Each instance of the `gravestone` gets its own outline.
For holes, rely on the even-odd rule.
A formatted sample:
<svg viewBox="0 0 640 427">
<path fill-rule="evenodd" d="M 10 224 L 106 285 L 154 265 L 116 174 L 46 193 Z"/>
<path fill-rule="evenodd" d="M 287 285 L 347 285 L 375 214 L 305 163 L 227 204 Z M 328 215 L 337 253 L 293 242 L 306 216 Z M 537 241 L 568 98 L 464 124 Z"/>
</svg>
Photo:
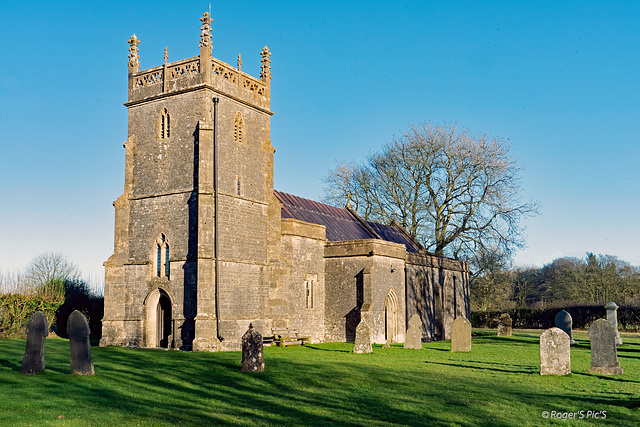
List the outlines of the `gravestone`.
<svg viewBox="0 0 640 427">
<path fill-rule="evenodd" d="M 455 319 L 452 323 L 451 350 L 453 352 L 471 352 L 471 323 L 465 318 L 460 317 Z"/>
<path fill-rule="evenodd" d="M 363 318 L 358 325 L 355 332 L 355 340 L 353 352 L 356 353 L 372 353 L 371 335 L 370 328 L 367 322 Z"/>
<path fill-rule="evenodd" d="M 570 314 L 565 310 L 561 310 L 563 311 L 558 312 L 555 318 L 555 326 L 560 329 L 564 331 L 569 337 L 570 341 L 570 345 L 575 344 L 575 340 L 572 337 L 572 318 Z"/>
<path fill-rule="evenodd" d="M 618 306 L 613 302 L 609 302 L 604 306 L 606 310 L 607 316 L 607 320 L 614 326 L 616 333 L 616 346 L 622 345 L 622 340 L 618 328 L 617 316 L 617 312 Z"/>
<path fill-rule="evenodd" d="M 422 322 L 419 315 L 416 313 L 411 316 L 409 323 L 409 327 L 407 330 L 405 337 L 404 348 L 417 349 L 422 349 Z"/>
<path fill-rule="evenodd" d="M 27 337 L 25 353 L 22 362 L 21 373 L 27 375 L 33 375 L 42 372 L 45 368 L 45 358 L 44 354 L 46 338 L 48 334 L 48 324 L 45 316 L 42 312 L 38 311 L 32 314 L 28 321 L 26 329 L 27 333 Z"/>
<path fill-rule="evenodd" d="M 557 327 L 553 327 L 543 332 L 540 337 L 540 375 L 567 375 L 571 373 L 570 342 L 569 334 Z"/>
<path fill-rule="evenodd" d="M 242 337 L 242 353 L 241 372 L 263 372 L 265 367 L 263 356 L 263 339 L 260 333 L 257 332 L 253 327 L 252 323 L 250 323 L 249 328 Z"/>
<path fill-rule="evenodd" d="M 94 375 L 94 365 L 91 357 L 90 340 L 90 328 L 87 320 L 83 314 L 78 310 L 74 310 L 69 317 L 67 323 L 67 331 L 69 338 L 71 357 L 71 373 L 79 375 Z"/>
<path fill-rule="evenodd" d="M 512 334 L 512 320 L 507 312 L 501 315 L 497 331 L 497 336 L 510 337 Z"/>
<path fill-rule="evenodd" d="M 604 319 L 598 319 L 589 327 L 588 335 L 590 339 L 591 351 L 591 367 L 588 371 L 602 374 L 611 375 L 622 374 L 623 370 L 620 366 L 617 356 L 616 343 L 616 330 L 610 322 Z"/>
<path fill-rule="evenodd" d="M 383 346 L 383 348 L 388 349 L 390 348 L 390 345 L 387 340 Z"/>
</svg>

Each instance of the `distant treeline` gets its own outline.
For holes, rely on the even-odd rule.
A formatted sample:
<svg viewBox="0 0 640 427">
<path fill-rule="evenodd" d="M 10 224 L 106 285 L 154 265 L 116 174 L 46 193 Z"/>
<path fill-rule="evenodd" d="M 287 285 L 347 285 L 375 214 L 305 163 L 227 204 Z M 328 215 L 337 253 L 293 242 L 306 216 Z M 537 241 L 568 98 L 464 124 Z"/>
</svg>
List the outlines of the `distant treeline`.
<svg viewBox="0 0 640 427">
<path fill-rule="evenodd" d="M 555 316 L 562 308 L 535 309 L 531 308 L 517 308 L 503 311 L 475 311 L 471 313 L 471 323 L 473 327 L 486 328 L 497 328 L 499 316 L 503 313 L 508 313 L 512 319 L 513 327 L 519 329 L 547 329 L 555 326 Z M 580 329 L 587 330 L 594 321 L 601 318 L 606 318 L 606 309 L 601 305 L 596 306 L 570 306 L 566 308 L 572 318 L 573 329 Z M 619 331 L 640 331 L 640 306 L 622 306 L 617 310 Z"/>
<path fill-rule="evenodd" d="M 547 308 L 565 308 L 575 306 L 602 306 L 612 300 L 622 307 L 636 305 L 640 305 L 640 268 L 610 255 L 596 255 L 588 252 L 585 259 L 570 257 L 559 258 L 542 267 L 522 267 L 510 269 L 497 268 L 473 279 L 470 285 L 472 311 L 502 311 L 520 308 L 533 308 L 541 310 Z"/>
</svg>

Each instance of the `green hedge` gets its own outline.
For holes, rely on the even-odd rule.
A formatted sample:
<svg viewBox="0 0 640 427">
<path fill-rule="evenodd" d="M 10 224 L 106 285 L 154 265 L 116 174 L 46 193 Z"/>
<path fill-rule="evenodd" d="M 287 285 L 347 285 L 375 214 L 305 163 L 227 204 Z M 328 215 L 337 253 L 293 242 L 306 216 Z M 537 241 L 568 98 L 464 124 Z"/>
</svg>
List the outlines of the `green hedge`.
<svg viewBox="0 0 640 427">
<path fill-rule="evenodd" d="M 541 309 L 520 308 L 511 310 L 497 311 L 476 311 L 471 313 L 471 322 L 474 327 L 497 328 L 499 316 L 503 313 L 508 313 L 512 319 L 514 328 L 523 329 L 547 329 L 555 326 L 555 316 L 562 308 Z M 591 324 L 596 320 L 600 318 L 606 318 L 606 311 L 602 305 L 597 306 L 574 306 L 564 308 L 572 316 L 572 324 L 574 329 L 588 329 Z M 632 331 L 636 331 L 640 330 L 640 306 L 621 306 L 618 310 L 618 324 L 619 330 Z"/>
<path fill-rule="evenodd" d="M 21 337 L 25 336 L 26 330 L 26 325 L 30 317 L 34 312 L 39 311 L 43 312 L 51 329 L 54 324 L 56 312 L 65 300 L 61 297 L 46 297 L 30 295 L 10 294 L 2 294 L 0 297 L 0 337 Z"/>
</svg>

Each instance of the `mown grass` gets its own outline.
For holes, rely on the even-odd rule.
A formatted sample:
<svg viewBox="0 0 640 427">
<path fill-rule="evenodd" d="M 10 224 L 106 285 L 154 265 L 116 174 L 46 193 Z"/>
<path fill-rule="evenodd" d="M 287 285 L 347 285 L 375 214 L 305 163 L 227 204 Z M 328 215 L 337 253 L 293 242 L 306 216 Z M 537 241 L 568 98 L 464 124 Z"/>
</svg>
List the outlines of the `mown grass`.
<svg viewBox="0 0 640 427">
<path fill-rule="evenodd" d="M 239 373 L 240 352 L 202 353 L 116 348 L 91 348 L 97 375 L 90 377 L 70 376 L 68 341 L 58 338 L 47 339 L 45 372 L 36 376 L 22 376 L 19 370 L 26 340 L 0 340 L 0 425 L 13 425 L 206 425 L 226 423 L 242 425 L 450 425 L 474 426 L 585 425 L 640 426 L 640 337 L 624 337 L 625 345 L 617 350 L 625 374 L 617 376 L 589 374 L 590 358 L 588 337 L 583 333 L 575 334 L 577 343 L 572 349 L 572 374 L 564 377 L 539 376 L 539 333 L 516 331 L 511 338 L 497 338 L 494 331 L 475 330 L 472 353 L 451 353 L 449 341 L 422 344 L 423 350 L 404 350 L 400 344 L 387 350 L 375 345 L 373 354 L 358 355 L 351 352 L 353 344 L 345 343 L 316 344 L 304 347 L 265 348 L 266 372 L 257 374 Z M 542 411 L 573 412 L 606 411 L 606 419 L 562 421 L 541 418 Z"/>
</svg>

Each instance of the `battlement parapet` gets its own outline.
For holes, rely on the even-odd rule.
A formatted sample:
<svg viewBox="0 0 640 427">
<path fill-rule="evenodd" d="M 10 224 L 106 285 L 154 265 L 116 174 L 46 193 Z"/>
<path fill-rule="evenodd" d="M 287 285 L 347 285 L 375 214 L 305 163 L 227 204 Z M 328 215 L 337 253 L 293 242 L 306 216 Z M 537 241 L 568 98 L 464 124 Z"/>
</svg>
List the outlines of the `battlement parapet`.
<svg viewBox="0 0 640 427">
<path fill-rule="evenodd" d="M 206 88 L 240 102 L 253 106 L 270 114 L 270 83 L 271 79 L 270 62 L 270 53 L 266 45 L 261 52 L 261 66 L 260 79 L 251 76 L 241 71 L 241 58 L 239 54 L 237 68 L 212 57 L 211 26 L 212 20 L 209 13 L 205 12 L 200 19 L 202 23 L 201 29 L 200 56 L 169 63 L 168 58 L 168 50 L 165 46 L 164 59 L 164 65 L 140 71 L 139 39 L 134 33 L 128 41 L 129 45 L 128 65 L 129 77 L 129 89 L 127 106 L 181 92 Z"/>
<path fill-rule="evenodd" d="M 202 70 L 200 57 L 193 57 L 178 61 L 136 72 L 129 72 L 129 102 L 135 102 L 157 97 L 165 94 L 192 89 L 205 85 L 210 87 L 221 94 L 259 107 L 263 109 L 269 110 L 270 106 L 269 84 L 215 58 L 211 58 L 211 68 L 210 77 L 207 82 L 206 73 Z"/>
<path fill-rule="evenodd" d="M 212 58 L 211 84 L 216 90 L 220 90 L 221 92 L 234 98 L 247 101 L 262 108 L 269 109 L 270 105 L 270 99 L 269 86 L 261 80 L 241 71 L 234 67 L 215 58 Z"/>
</svg>

